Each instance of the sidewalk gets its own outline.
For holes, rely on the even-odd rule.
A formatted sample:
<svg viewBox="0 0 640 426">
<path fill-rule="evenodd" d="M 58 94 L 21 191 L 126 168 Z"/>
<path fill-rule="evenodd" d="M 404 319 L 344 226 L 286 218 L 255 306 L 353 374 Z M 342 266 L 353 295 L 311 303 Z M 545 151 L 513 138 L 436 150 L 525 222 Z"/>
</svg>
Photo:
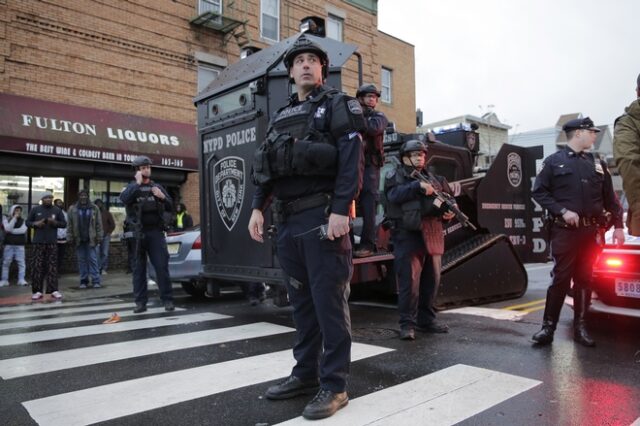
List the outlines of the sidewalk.
<svg viewBox="0 0 640 426">
<path fill-rule="evenodd" d="M 73 301 L 118 296 L 132 296 L 132 275 L 119 271 L 100 276 L 101 280 L 102 288 L 93 289 L 95 288 L 79 289 L 79 277 L 77 273 L 73 274 L 66 274 L 59 277 L 59 290 L 63 295 L 62 302 L 67 301 Z M 0 306 L 21 304 L 42 303 L 58 302 L 49 295 L 44 295 L 43 299 L 31 302 L 31 286 L 18 286 L 12 283 L 9 287 L 0 287 Z M 150 286 L 150 290 L 156 288 Z"/>
</svg>

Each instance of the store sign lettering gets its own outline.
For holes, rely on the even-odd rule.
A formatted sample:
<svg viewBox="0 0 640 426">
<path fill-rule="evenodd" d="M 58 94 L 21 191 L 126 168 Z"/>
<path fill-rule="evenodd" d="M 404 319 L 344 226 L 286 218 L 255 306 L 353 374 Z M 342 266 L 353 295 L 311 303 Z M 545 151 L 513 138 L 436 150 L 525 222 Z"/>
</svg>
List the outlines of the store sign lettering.
<svg viewBox="0 0 640 426">
<path fill-rule="evenodd" d="M 94 136 L 98 136 L 97 126 L 93 124 L 79 122 L 75 122 L 46 117 L 35 116 L 27 114 L 21 114 L 23 127 L 34 127 L 45 130 L 68 133 L 74 133 L 79 135 Z M 180 141 L 178 137 L 174 135 L 169 135 L 126 129 L 107 127 L 105 130 L 108 138 L 125 141 L 175 146 L 180 146 Z"/>
</svg>

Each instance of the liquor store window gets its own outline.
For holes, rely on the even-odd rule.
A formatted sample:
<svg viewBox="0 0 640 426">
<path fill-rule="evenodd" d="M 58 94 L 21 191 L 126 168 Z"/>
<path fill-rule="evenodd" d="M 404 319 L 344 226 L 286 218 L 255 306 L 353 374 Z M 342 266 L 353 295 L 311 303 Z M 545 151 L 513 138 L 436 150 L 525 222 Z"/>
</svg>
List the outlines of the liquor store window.
<svg viewBox="0 0 640 426">
<path fill-rule="evenodd" d="M 381 71 L 381 98 L 382 102 L 388 103 L 392 103 L 392 70 L 383 67 Z"/>
<path fill-rule="evenodd" d="M 264 39 L 277 42 L 279 39 L 279 20 L 280 4 L 279 0 L 261 0 L 260 7 L 261 12 L 260 19 L 260 36 Z"/>
<path fill-rule="evenodd" d="M 0 203 L 3 207 L 2 214 L 8 214 L 10 207 L 16 204 L 22 206 L 23 212 L 23 217 L 26 218 L 29 210 L 34 206 L 39 204 L 42 196 L 46 192 L 53 193 L 54 199 L 59 198 L 64 200 L 64 187 L 65 181 L 63 177 L 38 177 L 7 175 L 0 175 Z"/>
<path fill-rule="evenodd" d="M 89 186 L 89 196 L 92 203 L 98 199 L 102 200 L 105 206 L 114 217 L 115 229 L 111 236 L 111 240 L 120 240 L 123 230 L 123 226 L 126 215 L 124 206 L 120 200 L 120 194 L 124 188 L 128 185 L 128 181 L 111 180 L 91 179 Z"/>
</svg>

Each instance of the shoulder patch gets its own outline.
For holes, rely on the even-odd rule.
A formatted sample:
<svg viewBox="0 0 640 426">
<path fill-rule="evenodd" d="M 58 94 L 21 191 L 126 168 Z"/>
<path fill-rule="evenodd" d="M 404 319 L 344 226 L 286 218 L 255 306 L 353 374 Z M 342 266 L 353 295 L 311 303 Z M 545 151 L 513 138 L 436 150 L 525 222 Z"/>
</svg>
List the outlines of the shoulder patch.
<svg viewBox="0 0 640 426">
<path fill-rule="evenodd" d="M 396 172 L 396 169 L 394 168 L 389 170 L 388 170 L 385 176 L 386 179 L 391 179 L 395 176 Z"/>
<path fill-rule="evenodd" d="M 352 114 L 362 114 L 363 112 L 362 108 L 359 102 L 360 101 L 358 101 L 354 99 L 351 99 L 347 101 L 347 105 L 349 110 Z"/>
</svg>

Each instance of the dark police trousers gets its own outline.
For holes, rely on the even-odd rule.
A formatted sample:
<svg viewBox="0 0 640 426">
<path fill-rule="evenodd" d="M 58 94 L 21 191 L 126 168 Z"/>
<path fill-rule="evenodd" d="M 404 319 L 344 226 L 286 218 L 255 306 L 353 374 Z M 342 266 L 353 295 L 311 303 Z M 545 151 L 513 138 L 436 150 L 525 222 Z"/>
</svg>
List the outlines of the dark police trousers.
<svg viewBox="0 0 640 426">
<path fill-rule="evenodd" d="M 593 263 L 600 251 L 600 247 L 596 241 L 597 227 L 585 227 L 574 229 L 568 229 L 554 225 L 552 229 L 551 242 L 551 253 L 554 263 L 552 271 L 552 282 L 547 291 L 547 298 L 543 320 L 551 322 L 555 325 L 558 321 L 563 303 L 571 284 L 573 278 L 574 290 L 591 289 Z"/>
<path fill-rule="evenodd" d="M 293 351 L 296 364 L 292 371 L 293 375 L 304 380 L 319 377 L 321 388 L 337 393 L 345 391 L 350 360 L 351 344 L 351 327 L 348 300 L 350 289 L 349 283 L 353 270 L 351 245 L 348 234 L 333 241 L 319 239 L 317 230 L 308 233 L 309 230 L 327 222 L 324 205 L 292 214 L 277 226 L 277 254 L 281 267 L 289 276 L 302 283 L 301 288 L 296 288 L 289 282 L 287 286 L 297 333 Z"/>
<path fill-rule="evenodd" d="M 432 260 L 425 246 L 420 232 L 398 229 L 393 230 L 392 239 L 394 246 L 394 265 L 398 281 L 398 307 L 400 318 L 399 322 L 401 328 L 412 328 L 416 326 L 427 326 L 435 320 L 436 313 L 433 307 L 437 290 L 435 272 Z"/>
<path fill-rule="evenodd" d="M 379 190 L 380 168 L 370 165 L 364 167 L 363 180 L 363 186 L 359 197 L 359 201 L 361 209 L 361 213 L 363 218 L 363 226 L 361 235 L 360 246 L 367 248 L 375 248 L 376 227 L 375 227 L 377 203 L 379 199 Z"/>
<path fill-rule="evenodd" d="M 135 301 L 136 304 L 146 304 L 148 300 L 147 291 L 147 255 L 156 273 L 156 280 L 161 301 L 169 301 L 173 299 L 172 290 L 168 268 L 168 264 L 169 256 L 165 237 L 163 232 L 160 228 L 142 229 L 143 238 L 133 243 L 136 247 L 136 257 L 133 274 L 133 282 Z"/>
</svg>

